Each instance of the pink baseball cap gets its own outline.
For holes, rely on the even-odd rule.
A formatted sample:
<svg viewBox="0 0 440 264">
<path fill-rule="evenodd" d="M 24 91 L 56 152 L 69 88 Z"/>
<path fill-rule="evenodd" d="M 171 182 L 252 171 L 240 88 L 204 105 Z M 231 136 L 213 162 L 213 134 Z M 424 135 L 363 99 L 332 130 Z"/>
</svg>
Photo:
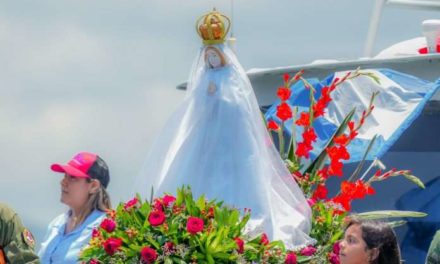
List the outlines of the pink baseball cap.
<svg viewBox="0 0 440 264">
<path fill-rule="evenodd" d="M 107 164 L 97 155 L 92 153 L 86 152 L 80 152 L 73 157 L 67 164 L 60 164 L 56 163 L 51 165 L 51 170 L 55 172 L 65 173 L 75 177 L 95 179 L 100 181 L 102 186 L 103 185 L 105 189 L 108 185 L 110 179 L 109 174 L 109 170 Z"/>
</svg>

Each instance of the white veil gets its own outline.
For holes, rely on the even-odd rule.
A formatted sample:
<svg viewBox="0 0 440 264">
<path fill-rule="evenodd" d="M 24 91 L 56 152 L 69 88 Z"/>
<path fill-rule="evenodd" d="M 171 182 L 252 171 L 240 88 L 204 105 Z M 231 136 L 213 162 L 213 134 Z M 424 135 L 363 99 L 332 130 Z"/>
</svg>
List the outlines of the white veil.
<svg viewBox="0 0 440 264">
<path fill-rule="evenodd" d="M 288 248 L 295 248 L 315 242 L 308 236 L 311 226 L 311 211 L 303 194 L 290 174 L 275 148 L 265 127 L 257 101 L 248 77 L 231 49 L 222 44 L 202 47 L 192 67 L 186 97 L 170 118 L 155 142 L 146 160 L 136 183 L 136 191 L 149 198 L 151 186 L 154 186 L 155 196 L 174 192 L 183 185 L 189 185 L 196 197 L 204 193 L 208 199 L 224 200 L 226 204 L 242 209 L 247 208 L 252 209 L 250 225 L 251 229 L 266 232 L 272 240 L 282 240 Z M 225 66 L 212 69 L 205 61 L 205 53 L 207 49 L 216 49 L 223 54 Z"/>
</svg>

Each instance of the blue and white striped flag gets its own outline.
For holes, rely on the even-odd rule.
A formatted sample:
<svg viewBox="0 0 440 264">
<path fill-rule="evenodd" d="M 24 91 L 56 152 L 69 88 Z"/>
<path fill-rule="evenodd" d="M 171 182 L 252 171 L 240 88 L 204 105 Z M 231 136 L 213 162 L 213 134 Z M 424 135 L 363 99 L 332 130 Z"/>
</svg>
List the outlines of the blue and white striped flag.
<svg viewBox="0 0 440 264">
<path fill-rule="evenodd" d="M 374 101 L 374 110 L 366 120 L 357 137 L 347 148 L 351 156 L 349 162 L 360 161 L 372 138 L 377 135 L 376 140 L 367 158 L 369 160 L 382 156 L 391 147 L 422 111 L 424 106 L 440 87 L 440 79 L 436 82 L 429 82 L 413 76 L 387 69 L 376 69 L 372 70 L 363 70 L 363 72 L 370 72 L 377 76 L 380 84 L 376 83 L 372 78 L 363 75 L 345 82 L 337 87 L 331 94 L 332 100 L 328 107 L 324 116 L 315 120 L 313 125 L 318 138 L 310 157 L 316 157 L 344 119 L 347 114 L 354 108 L 357 110 L 353 120 L 359 120 L 363 110 L 367 110 L 373 92 L 379 92 Z M 292 95 L 288 101 L 291 106 L 298 106 L 298 113 L 308 110 L 310 104 L 309 91 L 302 82 L 298 82 L 291 87 Z M 316 89 L 316 99 L 320 96 L 322 87 L 329 86 L 334 78 L 342 78 L 347 72 L 338 72 L 329 76 L 322 82 L 316 79 L 307 79 Z M 278 120 L 276 116 L 276 106 L 281 102 L 277 101 L 268 110 L 265 115 L 267 120 Z M 292 119 L 285 123 L 285 131 L 291 135 Z M 296 131 L 297 141 L 302 141 L 301 130 Z"/>
</svg>

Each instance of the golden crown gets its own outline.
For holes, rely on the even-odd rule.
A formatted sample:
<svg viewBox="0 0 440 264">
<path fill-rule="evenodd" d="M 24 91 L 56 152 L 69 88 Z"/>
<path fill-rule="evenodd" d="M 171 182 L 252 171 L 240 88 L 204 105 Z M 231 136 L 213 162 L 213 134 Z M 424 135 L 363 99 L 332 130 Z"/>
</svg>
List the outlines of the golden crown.
<svg viewBox="0 0 440 264">
<path fill-rule="evenodd" d="M 225 42 L 226 35 L 229 31 L 231 22 L 229 18 L 219 12 L 214 8 L 214 10 L 202 16 L 197 20 L 196 25 L 196 29 L 200 37 L 202 38 L 205 45 L 220 44 Z"/>
</svg>

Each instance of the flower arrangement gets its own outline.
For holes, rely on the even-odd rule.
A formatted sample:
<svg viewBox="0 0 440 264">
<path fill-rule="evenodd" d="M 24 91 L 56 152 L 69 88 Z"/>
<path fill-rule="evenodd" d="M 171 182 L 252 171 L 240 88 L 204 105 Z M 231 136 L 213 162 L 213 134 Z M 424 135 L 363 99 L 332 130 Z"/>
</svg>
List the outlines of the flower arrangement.
<svg viewBox="0 0 440 264">
<path fill-rule="evenodd" d="M 318 242 L 295 251 L 286 249 L 281 241 L 270 241 L 264 233 L 251 237 L 246 232 L 246 224 L 250 218 L 250 209 L 246 209 L 242 212 L 224 205 L 220 202 L 206 200 L 204 196 L 194 199 L 189 187 L 183 187 L 177 191 L 176 197 L 169 195 L 144 201 L 138 196 L 125 203 L 120 203 L 116 209 L 107 212 L 107 216 L 93 233 L 89 245 L 83 250 L 80 258 L 83 263 L 167 263 L 284 263 L 288 264 L 305 263 L 339 263 L 339 247 L 338 240 L 342 238 L 345 220 L 351 212 L 351 201 L 376 194 L 372 184 L 402 175 L 424 189 L 423 183 L 408 170 L 393 169 L 383 172 L 379 169 L 369 177 L 359 176 L 364 164 L 364 160 L 360 162 L 358 167 L 348 179 L 341 181 L 340 191 L 331 198 L 325 184 L 329 177 L 343 177 L 343 161 L 351 158 L 347 148 L 374 109 L 373 100 L 377 94 L 373 93 L 368 108 L 364 110 L 358 122 L 353 120 L 355 110 L 350 112 L 322 151 L 312 161 L 310 153 L 317 138 L 313 125 L 314 121 L 323 116 L 332 99 L 331 94 L 344 81 L 364 75 L 377 79 L 374 75 L 357 70 L 346 74 L 342 79 L 336 79 L 327 87 L 323 87 L 319 97 L 315 99 L 315 88 L 302 76 L 303 70 L 292 77 L 287 74 L 283 76 L 284 86 L 279 88 L 277 94 L 281 101 L 277 108 L 276 116 L 279 120 L 269 120 L 266 127 L 278 136 L 278 147 L 281 157 L 292 174 L 292 180 L 296 181 L 305 194 L 312 209 L 312 228 L 310 236 Z M 288 100 L 292 94 L 290 86 L 301 80 L 310 92 L 310 106 L 308 111 L 298 113 L 297 109 L 289 105 Z M 399 211 L 376 211 L 357 214 L 358 217 L 372 219 L 398 217 L 423 217 L 423 213 Z M 293 129 L 300 128 L 302 132 L 302 141 L 296 142 L 295 137 L 286 137 L 284 133 L 286 122 L 294 118 Z M 391 225 L 401 224 L 402 221 L 390 222 Z M 366 150 L 365 158 L 375 138 Z"/>
<path fill-rule="evenodd" d="M 242 214 L 239 210 L 225 206 L 220 202 L 206 200 L 203 196 L 195 200 L 189 187 L 184 187 L 177 192 L 177 197 L 166 195 L 150 202 L 144 201 L 138 196 L 125 203 L 120 203 L 116 209 L 107 212 L 107 216 L 93 232 L 89 245 L 82 251 L 81 261 L 92 264 L 105 263 L 228 263 L 296 263 L 297 257 L 294 253 L 286 253 L 283 243 L 276 241 L 270 241 L 264 233 L 253 237 L 244 234 L 245 226 L 250 217 L 250 210 L 246 209 Z"/>
<path fill-rule="evenodd" d="M 310 160 L 310 153 L 317 138 L 313 125 L 314 120 L 323 116 L 328 105 L 332 100 L 331 93 L 341 84 L 347 80 L 363 75 L 371 78 L 377 82 L 379 81 L 373 74 L 357 70 L 348 73 L 341 79 L 335 78 L 330 85 L 322 88 L 319 98 L 315 98 L 315 88 L 303 76 L 303 70 L 291 77 L 287 74 L 283 74 L 284 86 L 279 88 L 277 94 L 281 102 L 277 107 L 276 116 L 279 120 L 270 120 L 267 124 L 268 129 L 278 135 L 278 147 L 281 157 L 286 163 L 293 177 L 303 191 L 312 209 L 312 229 L 310 235 L 318 242 L 314 245 L 307 247 L 296 253 L 311 257 L 307 260 L 311 263 L 339 263 L 339 246 L 338 241 L 342 238 L 345 220 L 351 212 L 351 202 L 356 199 L 363 199 L 368 195 L 375 195 L 373 183 L 383 181 L 393 177 L 403 176 L 424 189 L 423 183 L 408 170 L 400 170 L 394 169 L 384 172 L 378 170 L 370 177 L 365 177 L 370 169 L 361 177 L 358 177 L 365 163 L 365 159 L 375 139 L 374 137 L 365 152 L 364 158 L 350 177 L 342 181 L 340 191 L 334 196 L 330 198 L 326 183 L 327 179 L 334 176 L 342 178 L 344 165 L 343 160 L 350 160 L 350 154 L 346 148 L 358 134 L 359 130 L 374 108 L 374 100 L 378 93 L 373 92 L 368 108 L 364 110 L 358 122 L 353 120 L 355 108 L 349 113 L 321 152 L 314 160 Z M 301 80 L 310 92 L 310 106 L 308 111 L 297 113 L 297 109 L 290 106 L 288 100 L 292 94 L 290 86 Z M 422 217 L 426 214 L 415 212 L 391 211 L 378 211 L 358 214 L 358 217 L 374 219 L 398 217 Z M 284 132 L 286 122 L 294 118 L 292 131 L 302 128 L 302 141 L 296 143 L 295 136 L 291 136 L 287 143 Z M 393 225 L 402 224 L 402 221 L 389 223 Z M 372 167 L 382 162 L 375 160 Z"/>
</svg>

